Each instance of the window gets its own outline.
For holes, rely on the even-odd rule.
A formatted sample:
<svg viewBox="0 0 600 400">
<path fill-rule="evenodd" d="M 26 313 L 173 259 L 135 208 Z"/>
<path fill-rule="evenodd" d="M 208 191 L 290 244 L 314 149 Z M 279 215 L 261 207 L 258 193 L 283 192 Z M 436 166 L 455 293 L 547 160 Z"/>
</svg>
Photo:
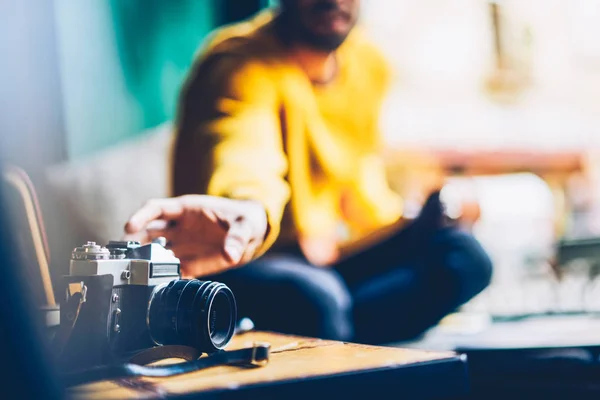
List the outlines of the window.
<svg viewBox="0 0 600 400">
<path fill-rule="evenodd" d="M 594 133 L 600 129 L 600 23 L 600 3 L 596 0 L 395 0 L 363 2 L 363 23 L 373 38 L 386 53 L 396 69 L 398 79 L 387 106 L 395 110 L 383 120 L 387 139 L 391 144 L 459 148 L 581 149 L 595 143 Z M 499 17 L 494 24 L 494 9 Z"/>
</svg>

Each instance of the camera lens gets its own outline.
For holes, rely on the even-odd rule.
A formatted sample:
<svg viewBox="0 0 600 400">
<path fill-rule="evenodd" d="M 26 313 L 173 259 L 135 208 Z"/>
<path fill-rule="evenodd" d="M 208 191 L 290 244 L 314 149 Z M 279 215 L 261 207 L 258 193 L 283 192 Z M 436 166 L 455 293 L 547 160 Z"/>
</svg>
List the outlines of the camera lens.
<svg viewBox="0 0 600 400">
<path fill-rule="evenodd" d="M 230 341 L 234 333 L 237 315 L 237 308 L 233 293 L 226 285 L 217 282 L 194 280 L 174 280 L 169 283 L 156 287 L 150 299 L 148 309 L 148 328 L 153 341 L 159 345 L 184 345 L 194 347 L 206 353 L 211 353 L 224 348 Z"/>
</svg>

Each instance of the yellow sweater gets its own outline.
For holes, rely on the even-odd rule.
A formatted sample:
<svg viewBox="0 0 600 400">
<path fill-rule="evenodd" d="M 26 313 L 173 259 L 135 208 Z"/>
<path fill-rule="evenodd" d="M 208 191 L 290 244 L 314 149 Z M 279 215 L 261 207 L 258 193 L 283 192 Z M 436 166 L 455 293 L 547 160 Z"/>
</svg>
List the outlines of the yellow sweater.
<svg viewBox="0 0 600 400">
<path fill-rule="evenodd" d="M 173 195 L 196 193 L 261 201 L 268 213 L 269 233 L 258 256 L 276 244 L 288 244 L 302 237 L 319 237 L 336 231 L 342 222 L 351 233 L 349 243 L 377 229 L 393 223 L 401 216 L 402 204 L 400 197 L 388 188 L 383 164 L 379 156 L 380 144 L 378 121 L 381 106 L 390 78 L 389 68 L 381 55 L 356 27 L 337 53 L 338 73 L 334 81 L 324 86 L 314 86 L 300 68 L 290 60 L 285 48 L 278 40 L 273 28 L 273 15 L 270 10 L 261 13 L 249 20 L 222 28 L 214 33 L 199 54 L 182 92 L 177 125 L 177 136 L 173 157 Z"/>
</svg>

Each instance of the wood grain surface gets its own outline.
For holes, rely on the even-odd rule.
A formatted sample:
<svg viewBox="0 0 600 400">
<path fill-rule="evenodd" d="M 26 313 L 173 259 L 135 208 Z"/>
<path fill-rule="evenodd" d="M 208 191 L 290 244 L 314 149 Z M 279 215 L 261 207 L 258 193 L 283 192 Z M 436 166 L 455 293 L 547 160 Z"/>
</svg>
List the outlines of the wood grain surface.
<svg viewBox="0 0 600 400">
<path fill-rule="evenodd" d="M 255 342 L 267 342 L 271 344 L 271 357 L 267 366 L 255 368 L 246 368 L 226 366 L 212 368 L 184 375 L 158 379 L 139 379 L 134 382 L 100 382 L 73 388 L 70 393 L 75 399 L 103 399 L 150 398 L 173 394 L 184 394 L 223 389 L 235 389 L 250 385 L 279 382 L 298 379 L 333 375 L 366 370 L 394 368 L 403 365 L 414 365 L 425 362 L 456 358 L 456 354 L 449 352 L 438 352 L 362 345 L 284 335 L 266 332 L 250 332 L 234 338 L 226 350 L 232 350 L 251 346 Z"/>
</svg>

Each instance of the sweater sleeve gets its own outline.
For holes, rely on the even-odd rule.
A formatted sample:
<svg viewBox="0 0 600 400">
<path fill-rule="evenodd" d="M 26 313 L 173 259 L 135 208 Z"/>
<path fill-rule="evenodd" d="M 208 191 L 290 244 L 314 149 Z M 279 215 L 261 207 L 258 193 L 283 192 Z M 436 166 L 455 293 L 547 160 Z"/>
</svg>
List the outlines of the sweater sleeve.
<svg viewBox="0 0 600 400">
<path fill-rule="evenodd" d="M 258 62 L 234 56 L 225 56 L 202 62 L 192 73 L 184 89 L 177 128 L 178 132 L 174 156 L 173 186 L 175 195 L 195 193 L 226 197 L 236 199 L 249 199 L 258 201 L 263 204 L 267 214 L 268 228 L 264 243 L 254 256 L 259 257 L 273 244 L 279 233 L 282 214 L 290 195 L 290 190 L 284 178 L 288 168 L 283 146 L 278 111 L 276 89 L 265 66 Z"/>
</svg>

